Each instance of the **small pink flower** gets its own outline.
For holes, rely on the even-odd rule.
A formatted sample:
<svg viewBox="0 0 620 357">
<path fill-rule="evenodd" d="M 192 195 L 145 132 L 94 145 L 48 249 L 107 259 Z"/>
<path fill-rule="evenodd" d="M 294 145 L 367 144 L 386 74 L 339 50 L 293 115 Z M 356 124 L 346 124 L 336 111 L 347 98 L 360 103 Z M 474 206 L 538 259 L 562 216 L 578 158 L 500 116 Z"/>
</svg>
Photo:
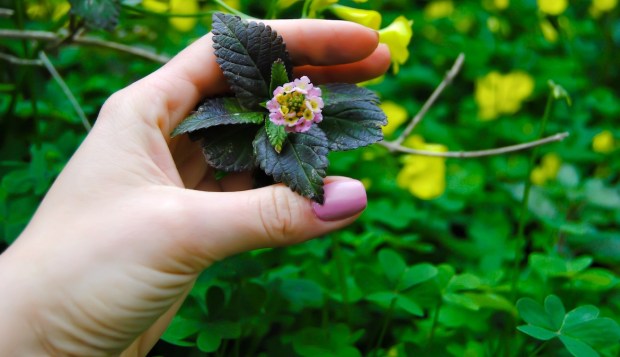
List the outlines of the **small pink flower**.
<svg viewBox="0 0 620 357">
<path fill-rule="evenodd" d="M 312 124 L 321 122 L 323 118 L 322 114 L 322 110 L 324 103 L 321 97 L 321 89 L 313 85 L 306 75 L 300 78 L 276 88 L 273 93 L 274 97 L 266 103 L 266 107 L 270 111 L 269 118 L 275 125 L 284 125 L 287 132 L 305 132 L 309 130 Z"/>
</svg>

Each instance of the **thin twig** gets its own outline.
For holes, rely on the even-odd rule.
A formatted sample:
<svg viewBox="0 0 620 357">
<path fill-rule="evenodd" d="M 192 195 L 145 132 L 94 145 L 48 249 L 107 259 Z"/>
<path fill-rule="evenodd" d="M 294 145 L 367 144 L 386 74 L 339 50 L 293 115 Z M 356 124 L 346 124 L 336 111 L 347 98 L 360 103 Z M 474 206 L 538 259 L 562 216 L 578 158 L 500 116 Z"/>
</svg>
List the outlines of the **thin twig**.
<svg viewBox="0 0 620 357">
<path fill-rule="evenodd" d="M 81 37 L 79 36 L 72 39 L 71 42 L 76 44 L 87 45 L 112 49 L 121 52 L 127 53 L 160 63 L 166 63 L 170 58 L 166 56 L 156 54 L 147 50 L 118 43 L 85 36 Z M 0 29 L 0 38 L 25 39 L 29 39 L 43 41 L 56 41 L 64 39 L 61 35 L 52 32 L 40 31 L 28 31 L 18 30 Z"/>
<path fill-rule="evenodd" d="M 70 89 L 64 81 L 51 62 L 45 53 L 42 50 L 39 54 L 39 57 L 43 64 L 47 69 L 55 80 L 59 85 L 64 93 L 71 103 L 74 109 L 80 118 L 84 127 L 88 131 L 90 131 L 92 127 L 85 114 Z"/>
<path fill-rule="evenodd" d="M 443 152 L 438 152 L 413 149 L 396 144 L 393 142 L 379 142 L 377 143 L 393 151 L 397 151 L 410 154 L 435 157 L 462 158 L 474 158 L 488 156 L 499 155 L 512 152 L 529 149 L 538 146 L 553 142 L 560 141 L 569 136 L 569 132 L 562 132 L 542 139 L 524 143 L 492 149 L 473 151 Z"/>
<path fill-rule="evenodd" d="M 13 16 L 14 12 L 15 11 L 11 9 L 1 8 L 0 9 L 0 17 L 9 17 Z"/>
<path fill-rule="evenodd" d="M 43 66 L 43 62 L 39 60 L 35 59 L 27 59 L 18 57 L 3 53 L 0 53 L 0 59 L 4 60 L 10 63 L 18 65 L 33 66 Z"/>
<path fill-rule="evenodd" d="M 428 111 L 432 106 L 439 96 L 448 85 L 450 85 L 453 80 L 459 72 L 466 56 L 461 52 L 450 69 L 446 74 L 442 82 L 438 85 L 419 111 L 413 118 L 403 132 L 397 139 L 393 141 L 394 144 L 399 145 L 405 140 L 424 117 Z"/>
</svg>

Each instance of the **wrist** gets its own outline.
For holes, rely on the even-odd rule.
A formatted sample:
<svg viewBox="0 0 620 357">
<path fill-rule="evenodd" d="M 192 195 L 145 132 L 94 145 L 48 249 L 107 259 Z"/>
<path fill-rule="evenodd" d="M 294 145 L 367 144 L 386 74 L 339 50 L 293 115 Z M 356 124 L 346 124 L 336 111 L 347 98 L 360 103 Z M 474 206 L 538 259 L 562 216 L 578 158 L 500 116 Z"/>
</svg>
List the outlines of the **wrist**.
<svg viewBox="0 0 620 357">
<path fill-rule="evenodd" d="M 33 278 L 28 272 L 27 261 L 19 259 L 14 252 L 15 247 L 9 247 L 4 253 L 0 254 L 0 290 L 2 294 L 2 304 L 0 304 L 0 334 L 3 340 L 0 344 L 0 356 L 35 356 L 48 354 L 40 338 L 41 331 L 37 331 L 36 314 L 36 307 L 33 300 L 34 291 L 29 286 L 29 280 Z"/>
</svg>

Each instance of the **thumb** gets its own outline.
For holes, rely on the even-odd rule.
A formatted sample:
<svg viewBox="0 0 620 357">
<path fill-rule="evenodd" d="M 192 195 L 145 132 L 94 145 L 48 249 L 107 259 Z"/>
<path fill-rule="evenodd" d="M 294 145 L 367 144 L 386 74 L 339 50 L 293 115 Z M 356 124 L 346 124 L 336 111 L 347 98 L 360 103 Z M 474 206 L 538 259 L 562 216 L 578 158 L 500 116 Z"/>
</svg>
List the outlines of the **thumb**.
<svg viewBox="0 0 620 357">
<path fill-rule="evenodd" d="M 283 246 L 299 243 L 341 228 L 353 222 L 365 208 L 367 203 L 366 193 L 363 184 L 359 181 L 342 177 L 326 178 L 324 187 L 325 195 L 324 205 L 320 205 L 301 196 L 283 185 L 274 185 L 254 190 L 226 193 L 218 192 L 182 191 L 190 195 L 189 203 L 193 221 L 198 225 L 193 227 L 195 234 L 188 235 L 189 244 L 203 253 L 206 260 L 219 260 L 237 253 L 259 248 Z"/>
</svg>

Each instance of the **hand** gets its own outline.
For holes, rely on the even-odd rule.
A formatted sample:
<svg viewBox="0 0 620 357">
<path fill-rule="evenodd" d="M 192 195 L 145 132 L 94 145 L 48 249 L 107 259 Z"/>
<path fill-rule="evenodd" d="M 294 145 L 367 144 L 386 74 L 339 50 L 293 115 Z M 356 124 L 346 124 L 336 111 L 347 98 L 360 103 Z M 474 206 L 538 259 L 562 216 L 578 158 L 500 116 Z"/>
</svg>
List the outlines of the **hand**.
<svg viewBox="0 0 620 357">
<path fill-rule="evenodd" d="M 181 304 L 197 276 L 213 262 L 237 253 L 257 248 L 295 244 L 345 226 L 353 221 L 366 206 L 365 191 L 359 181 L 343 178 L 327 178 L 326 183 L 326 201 L 324 206 L 315 205 L 281 184 L 249 191 L 251 181 L 247 174 L 232 174 L 219 181 L 214 180 L 213 172 L 205 163 L 199 146 L 184 137 L 170 139 L 169 133 L 196 105 L 201 98 L 227 91 L 227 85 L 213 55 L 210 33 L 192 44 L 159 70 L 113 95 L 105 104 L 94 127 L 49 191 L 29 225 L 15 243 L 0 256 L 0 287 L 4 299 L 0 311 L 0 335 L 5 340 L 0 347 L 0 355 L 145 355 L 156 342 Z M 375 77 L 386 71 L 390 61 L 386 47 L 378 45 L 378 33 L 355 24 L 335 21 L 298 20 L 269 22 L 283 36 L 296 66 L 296 77 L 306 74 L 315 82 L 355 82 Z"/>
</svg>

